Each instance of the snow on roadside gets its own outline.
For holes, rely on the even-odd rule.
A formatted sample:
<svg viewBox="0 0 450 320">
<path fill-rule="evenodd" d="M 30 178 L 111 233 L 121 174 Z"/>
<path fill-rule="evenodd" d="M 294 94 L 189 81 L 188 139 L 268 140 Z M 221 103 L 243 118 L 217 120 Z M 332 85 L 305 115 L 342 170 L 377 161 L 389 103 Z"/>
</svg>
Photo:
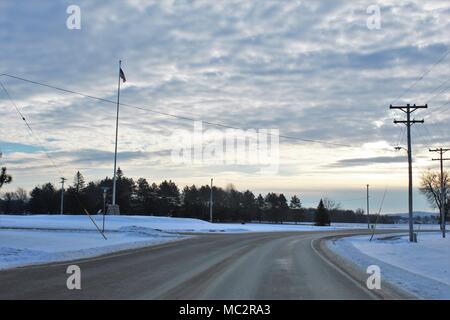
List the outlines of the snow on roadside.
<svg viewBox="0 0 450 320">
<path fill-rule="evenodd" d="M 450 238 L 443 239 L 438 231 L 418 234 L 418 243 L 410 243 L 406 235 L 389 236 L 385 235 L 378 235 L 375 241 L 370 242 L 368 236 L 360 236 L 348 237 L 326 243 L 328 248 L 349 261 L 355 263 L 364 273 L 369 265 L 378 265 L 381 269 L 382 281 L 386 281 L 420 298 L 429 299 L 450 299 Z"/>
<path fill-rule="evenodd" d="M 106 216 L 106 230 L 117 230 L 122 227 L 127 226 L 137 226 L 170 232 L 259 232 L 282 231 L 301 231 L 330 230 L 367 228 L 367 224 L 336 223 L 331 226 L 325 227 L 319 227 L 309 224 L 267 224 L 251 223 L 243 224 L 221 223 L 210 223 L 199 219 L 183 218 L 174 218 L 155 216 L 134 216 L 122 215 L 120 216 Z M 26 228 L 70 230 L 95 230 L 95 227 L 86 215 L 30 215 L 26 216 L 20 215 L 0 215 L 0 228 Z M 407 225 L 400 224 L 396 225 L 378 225 L 377 228 L 402 229 L 406 229 Z M 92 217 L 100 227 L 102 223 L 102 216 L 94 215 Z M 431 225 L 426 227 L 427 229 L 437 227 Z"/>
<path fill-rule="evenodd" d="M 169 232 L 191 232 L 200 233 L 221 232 L 232 233 L 253 232 L 286 231 L 303 231 L 314 230 L 319 228 L 311 225 L 266 224 L 212 223 L 198 219 L 186 218 L 176 218 L 156 216 L 133 216 L 122 215 L 118 216 L 106 216 L 105 230 L 115 231 L 123 227 L 129 227 L 136 226 Z M 71 230 L 95 230 L 95 227 L 86 215 L 30 215 L 26 216 L 16 215 L 0 215 L 0 228 L 17 228 Z M 102 216 L 94 215 L 92 217 L 96 223 L 100 226 L 102 225 Z M 336 230 L 335 226 L 329 227 L 320 227 L 319 230 Z"/>
<path fill-rule="evenodd" d="M 106 216 L 105 230 L 108 240 L 103 239 L 87 216 L 83 215 L 0 215 L 0 269 L 33 264 L 70 260 L 96 256 L 122 250 L 158 244 L 183 238 L 178 233 L 229 233 L 262 232 L 334 230 L 345 229 L 366 228 L 366 224 L 337 224 L 327 227 L 317 227 L 312 225 L 274 224 L 239 224 L 211 223 L 197 219 L 148 216 Z M 103 217 L 94 214 L 92 217 L 100 227 Z M 383 227 L 396 228 L 404 228 L 404 225 L 386 225 Z"/>
<path fill-rule="evenodd" d="M 83 231 L 77 230 L 69 231 L 20 229 L 6 229 L 0 230 L 0 269 L 6 269 L 21 266 L 71 260 L 97 256 L 122 250 L 137 248 L 151 245 L 155 245 L 185 238 L 186 236 L 171 234 L 140 227 L 123 227 L 116 231 L 110 231 L 106 232 L 108 240 L 104 240 L 96 231 Z"/>
</svg>

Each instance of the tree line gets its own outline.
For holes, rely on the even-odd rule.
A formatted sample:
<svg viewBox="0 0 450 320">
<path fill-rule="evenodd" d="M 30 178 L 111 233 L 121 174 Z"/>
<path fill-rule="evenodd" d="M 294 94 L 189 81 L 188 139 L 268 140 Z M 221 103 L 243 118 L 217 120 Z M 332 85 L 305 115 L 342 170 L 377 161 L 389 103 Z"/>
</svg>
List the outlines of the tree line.
<svg viewBox="0 0 450 320">
<path fill-rule="evenodd" d="M 327 225 L 333 222 L 367 222 L 367 217 L 360 208 L 356 211 L 348 210 L 342 210 L 339 205 L 328 199 L 321 200 L 317 208 L 304 208 L 299 197 L 295 195 L 288 200 L 284 194 L 270 192 L 265 195 L 260 194 L 256 195 L 249 190 L 240 191 L 230 184 L 225 188 L 213 187 L 213 220 L 220 222 L 244 222 L 253 221 L 278 223 L 289 222 L 299 223 L 304 222 L 314 222 L 319 225 Z M 149 215 L 196 218 L 205 220 L 209 220 L 209 205 L 211 189 L 209 185 L 198 186 L 192 185 L 180 189 L 173 181 L 165 180 L 159 183 L 150 183 L 145 178 L 133 179 L 125 176 L 119 167 L 117 174 L 117 188 L 116 201 L 123 213 L 135 215 Z M 5 214 L 60 214 L 61 190 L 49 182 L 35 187 L 29 194 L 22 187 L 13 192 L 5 192 L 1 200 L 1 212 Z M 106 204 L 111 202 L 112 179 L 107 177 L 101 180 L 86 182 L 82 173 L 78 172 L 74 175 L 73 181 L 64 191 L 64 214 L 82 214 L 85 210 L 90 213 L 101 213 L 104 207 L 104 190 L 106 190 Z M 387 218 L 383 217 L 379 223 L 393 223 Z"/>
<path fill-rule="evenodd" d="M 231 183 L 225 188 L 213 187 L 213 202 L 214 220 L 224 222 L 249 221 L 272 222 L 278 223 L 289 222 L 314 222 L 321 225 L 326 225 L 332 222 L 367 223 L 367 216 L 363 209 L 351 210 L 343 210 L 337 202 L 327 198 L 322 199 L 316 208 L 303 208 L 300 198 L 294 195 L 289 200 L 282 194 L 272 193 L 255 195 L 251 190 L 237 191 Z M 144 178 L 134 179 L 125 177 L 120 167 L 117 172 L 117 192 L 116 201 L 123 213 L 137 215 L 152 215 L 196 218 L 209 220 L 209 212 L 210 186 L 187 186 L 180 190 L 174 182 L 165 180 L 158 184 L 149 182 Z M 5 192 L 0 199 L 0 213 L 7 214 L 60 214 L 61 190 L 49 182 L 34 188 L 29 194 L 22 187 L 13 192 Z M 106 194 L 106 204 L 111 202 L 112 179 L 107 177 L 103 180 L 86 182 L 82 174 L 78 171 L 74 176 L 73 181 L 64 191 L 64 214 L 82 214 L 86 211 L 90 213 L 100 213 L 103 209 L 103 190 L 109 190 Z M 443 205 L 445 218 L 448 222 L 450 207 L 450 176 L 448 172 L 444 173 L 445 198 L 441 199 L 440 194 L 440 177 L 438 173 L 430 170 L 424 173 L 421 179 L 420 191 L 424 194 L 431 206 L 438 209 Z M 396 223 L 400 217 L 381 215 L 382 216 L 370 215 L 370 223 Z M 13 181 L 4 166 L 0 172 L 0 187 Z M 424 222 L 418 216 L 416 223 Z M 443 219 L 442 215 L 439 220 Z"/>
</svg>

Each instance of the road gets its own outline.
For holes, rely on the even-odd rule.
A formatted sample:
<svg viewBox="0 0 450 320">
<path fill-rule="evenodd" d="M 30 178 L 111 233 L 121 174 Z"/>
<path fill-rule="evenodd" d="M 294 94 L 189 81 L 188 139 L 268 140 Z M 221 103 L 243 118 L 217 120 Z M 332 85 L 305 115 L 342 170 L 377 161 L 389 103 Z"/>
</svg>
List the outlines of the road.
<svg viewBox="0 0 450 320">
<path fill-rule="evenodd" d="M 319 239 L 338 232 L 319 232 L 303 233 L 290 232 L 283 233 L 227 234 L 202 235 L 177 242 L 113 254 L 95 258 L 48 265 L 19 268 L 0 272 L 0 299 L 372 299 L 377 297 L 363 287 L 363 283 L 356 281 L 325 260 L 315 248 Z M 68 290 L 66 286 L 67 275 L 66 270 L 70 264 L 77 264 L 81 269 L 81 290 Z"/>
</svg>

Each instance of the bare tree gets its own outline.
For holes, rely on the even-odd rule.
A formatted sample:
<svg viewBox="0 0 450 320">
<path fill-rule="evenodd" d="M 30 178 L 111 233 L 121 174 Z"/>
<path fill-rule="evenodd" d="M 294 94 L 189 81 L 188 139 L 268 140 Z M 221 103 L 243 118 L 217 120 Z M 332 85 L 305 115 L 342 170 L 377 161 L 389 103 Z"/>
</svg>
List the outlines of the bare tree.
<svg viewBox="0 0 450 320">
<path fill-rule="evenodd" d="M 444 171 L 444 196 L 442 200 L 440 189 L 441 185 L 440 172 L 431 170 L 427 170 L 429 171 L 424 172 L 421 178 L 420 190 L 425 196 L 429 203 L 433 208 L 438 209 L 441 213 L 441 205 L 444 209 L 445 222 L 447 219 L 450 207 L 450 176 L 449 172 Z M 440 225 L 442 225 L 442 221 L 443 217 L 440 215 Z"/>
<path fill-rule="evenodd" d="M 341 204 L 329 198 L 324 198 L 323 201 L 324 208 L 328 211 L 330 219 L 331 221 L 333 217 L 333 215 L 336 211 L 341 209 Z"/>
<path fill-rule="evenodd" d="M 324 197 L 323 202 L 325 209 L 326 209 L 331 212 L 334 211 L 341 209 L 341 204 L 329 198 L 325 198 Z"/>
<path fill-rule="evenodd" d="M 3 212 L 7 214 L 12 213 L 23 213 L 26 211 L 26 207 L 28 199 L 28 197 L 27 193 L 24 189 L 20 188 L 13 192 L 6 192 L 3 196 L 2 200 L 3 200 L 2 206 Z"/>
<path fill-rule="evenodd" d="M 17 200 L 21 201 L 25 202 L 24 203 L 28 201 L 28 194 L 26 190 L 20 187 L 16 190 L 15 194 L 16 193 Z"/>
</svg>

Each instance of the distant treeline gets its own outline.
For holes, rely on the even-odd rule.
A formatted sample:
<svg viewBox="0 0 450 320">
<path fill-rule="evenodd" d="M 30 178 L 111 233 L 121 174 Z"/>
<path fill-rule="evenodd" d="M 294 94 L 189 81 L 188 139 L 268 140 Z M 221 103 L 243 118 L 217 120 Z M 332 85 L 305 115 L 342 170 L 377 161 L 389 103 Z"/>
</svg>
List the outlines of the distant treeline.
<svg viewBox="0 0 450 320">
<path fill-rule="evenodd" d="M 289 200 L 282 194 L 271 193 L 255 195 L 249 190 L 242 192 L 235 189 L 231 184 L 224 189 L 219 187 L 213 187 L 213 215 L 214 221 L 227 222 L 243 222 L 254 221 L 279 223 L 288 222 L 315 222 L 319 224 L 330 224 L 328 222 L 367 223 L 367 216 L 361 208 L 355 211 L 340 209 L 339 205 L 330 200 L 325 199 L 323 208 L 303 208 L 300 197 L 294 196 Z M 194 185 L 185 187 L 181 190 L 173 181 L 164 181 L 158 184 L 149 182 L 143 178 L 136 180 L 124 176 L 123 172 L 119 169 L 117 173 L 117 192 L 116 201 L 122 213 L 137 215 L 149 215 L 197 218 L 205 220 L 209 219 L 210 186 L 206 185 L 198 187 Z M 61 190 L 49 182 L 40 186 L 36 186 L 29 194 L 20 188 L 15 192 L 6 192 L 1 199 L 1 212 L 5 214 L 60 214 Z M 64 198 L 64 214 L 83 214 L 85 210 L 91 213 L 99 213 L 103 208 L 103 188 L 108 188 L 106 203 L 111 203 L 112 179 L 108 178 L 98 181 L 93 181 L 86 183 L 82 173 L 76 172 L 73 183 L 65 187 Z M 380 216 L 378 223 L 395 223 L 394 219 L 388 216 Z M 371 222 L 375 222 L 376 216 L 371 216 Z"/>
</svg>

